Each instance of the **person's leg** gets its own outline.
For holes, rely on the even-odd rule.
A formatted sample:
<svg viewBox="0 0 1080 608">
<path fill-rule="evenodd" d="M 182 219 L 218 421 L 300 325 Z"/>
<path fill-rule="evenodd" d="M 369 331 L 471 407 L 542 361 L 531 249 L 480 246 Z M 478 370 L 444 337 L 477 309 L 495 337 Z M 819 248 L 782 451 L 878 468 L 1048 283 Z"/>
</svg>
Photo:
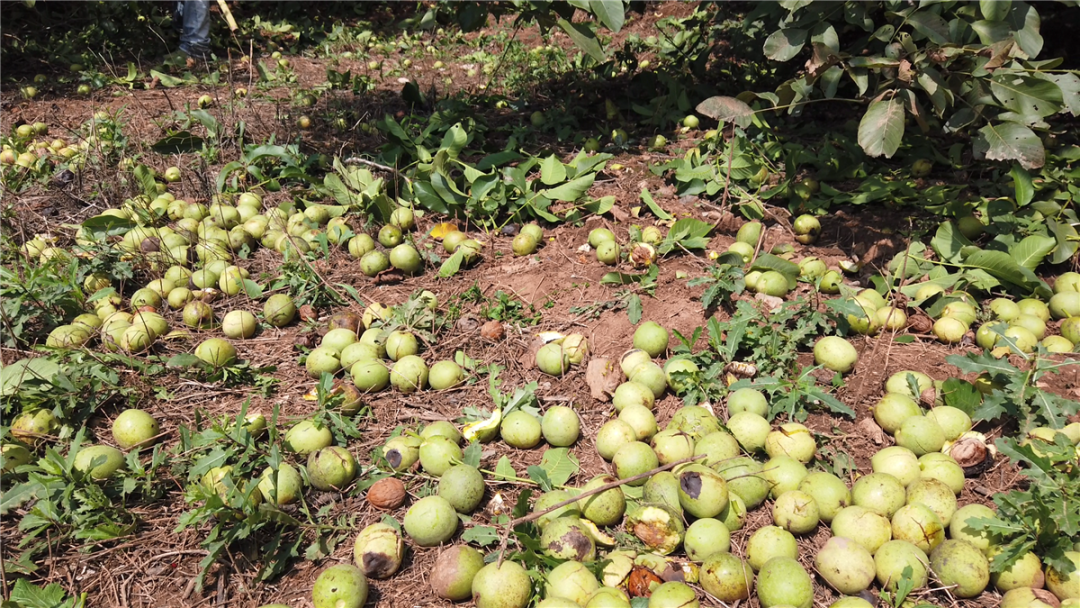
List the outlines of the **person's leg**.
<svg viewBox="0 0 1080 608">
<path fill-rule="evenodd" d="M 178 0 L 175 4 L 172 19 L 172 27 L 179 35 L 183 30 L 183 7 L 184 3 L 182 0 Z"/>
<path fill-rule="evenodd" d="M 180 49 L 189 56 L 197 58 L 206 57 L 209 53 L 210 38 L 209 33 L 210 27 L 209 0 L 184 0 L 182 11 L 183 27 L 180 39 Z"/>
</svg>

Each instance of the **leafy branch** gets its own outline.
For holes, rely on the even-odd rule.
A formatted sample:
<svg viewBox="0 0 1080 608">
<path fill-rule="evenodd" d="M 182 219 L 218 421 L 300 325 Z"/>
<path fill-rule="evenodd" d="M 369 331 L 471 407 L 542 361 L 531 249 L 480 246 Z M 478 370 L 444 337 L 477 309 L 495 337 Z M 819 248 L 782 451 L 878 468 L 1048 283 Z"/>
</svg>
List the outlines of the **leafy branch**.
<svg viewBox="0 0 1080 608">
<path fill-rule="evenodd" d="M 1062 428 L 1070 415 L 1080 413 L 1080 403 L 1064 398 L 1039 387 L 1041 379 L 1048 373 L 1058 373 L 1062 367 L 1080 365 L 1077 361 L 1056 362 L 1048 357 L 1041 345 L 1034 355 L 1023 355 L 1027 360 L 1028 368 L 1023 370 L 1013 365 L 1005 358 L 999 359 L 987 352 L 969 353 L 965 355 L 948 355 L 945 361 L 966 373 L 985 374 L 990 381 L 991 392 L 984 396 L 982 403 L 973 413 L 973 419 L 977 421 L 983 420 L 1012 419 L 1020 423 L 1022 432 L 1026 432 L 1037 426 L 1045 425 L 1054 428 Z"/>
<path fill-rule="evenodd" d="M 1080 532 L 1080 515 L 1074 507 L 1080 500 L 1080 470 L 1075 466 L 1076 448 L 1064 433 L 1056 433 L 1052 442 L 1036 439 L 1020 442 L 1012 438 L 1003 438 L 996 441 L 998 449 L 1016 463 L 1023 465 L 1030 483 L 1026 489 L 1019 489 L 995 495 L 993 499 L 998 507 L 996 517 L 970 520 L 969 524 L 977 531 L 985 531 L 1002 549 L 991 562 L 992 571 L 1000 572 L 1008 568 L 1029 551 L 1034 551 L 1051 567 L 1064 574 L 1072 572 L 1074 567 L 1065 553 L 1073 550 L 1072 541 Z"/>
</svg>

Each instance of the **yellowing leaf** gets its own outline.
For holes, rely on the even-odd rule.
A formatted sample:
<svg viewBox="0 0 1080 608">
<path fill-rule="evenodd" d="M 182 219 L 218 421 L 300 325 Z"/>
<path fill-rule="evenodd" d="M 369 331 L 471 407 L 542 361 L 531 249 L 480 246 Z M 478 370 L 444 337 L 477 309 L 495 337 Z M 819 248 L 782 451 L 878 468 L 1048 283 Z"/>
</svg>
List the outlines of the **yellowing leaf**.
<svg viewBox="0 0 1080 608">
<path fill-rule="evenodd" d="M 451 232 L 459 231 L 455 223 L 443 222 L 435 225 L 430 232 L 430 235 L 434 238 L 441 239 Z"/>
</svg>

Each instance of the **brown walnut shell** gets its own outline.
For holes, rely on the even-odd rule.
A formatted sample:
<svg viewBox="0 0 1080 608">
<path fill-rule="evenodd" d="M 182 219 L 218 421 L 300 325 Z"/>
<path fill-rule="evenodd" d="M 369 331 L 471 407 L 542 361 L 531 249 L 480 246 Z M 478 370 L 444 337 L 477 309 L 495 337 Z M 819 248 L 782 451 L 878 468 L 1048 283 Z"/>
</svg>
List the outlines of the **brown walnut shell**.
<svg viewBox="0 0 1080 608">
<path fill-rule="evenodd" d="M 500 341 L 504 337 L 505 331 L 502 322 L 496 320 L 492 320 L 485 323 L 481 328 L 481 336 L 485 339 L 492 341 Z"/>
<path fill-rule="evenodd" d="M 378 481 L 369 488 L 367 495 L 367 499 L 370 504 L 378 509 L 387 510 L 395 509 L 401 506 L 404 502 L 406 494 L 405 486 L 401 480 L 392 477 L 388 477 Z"/>
</svg>

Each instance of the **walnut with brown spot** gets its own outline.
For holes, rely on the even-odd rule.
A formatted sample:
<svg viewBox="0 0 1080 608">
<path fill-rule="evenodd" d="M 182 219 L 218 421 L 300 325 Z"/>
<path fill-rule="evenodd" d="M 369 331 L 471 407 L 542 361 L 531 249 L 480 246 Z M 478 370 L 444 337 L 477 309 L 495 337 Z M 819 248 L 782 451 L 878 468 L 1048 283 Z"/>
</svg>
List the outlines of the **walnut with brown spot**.
<svg viewBox="0 0 1080 608">
<path fill-rule="evenodd" d="M 398 508 L 404 503 L 406 492 L 404 484 L 401 480 L 392 477 L 388 477 L 378 481 L 369 488 L 367 495 L 367 499 L 370 504 L 378 509 L 387 510 L 392 510 Z"/>
</svg>

